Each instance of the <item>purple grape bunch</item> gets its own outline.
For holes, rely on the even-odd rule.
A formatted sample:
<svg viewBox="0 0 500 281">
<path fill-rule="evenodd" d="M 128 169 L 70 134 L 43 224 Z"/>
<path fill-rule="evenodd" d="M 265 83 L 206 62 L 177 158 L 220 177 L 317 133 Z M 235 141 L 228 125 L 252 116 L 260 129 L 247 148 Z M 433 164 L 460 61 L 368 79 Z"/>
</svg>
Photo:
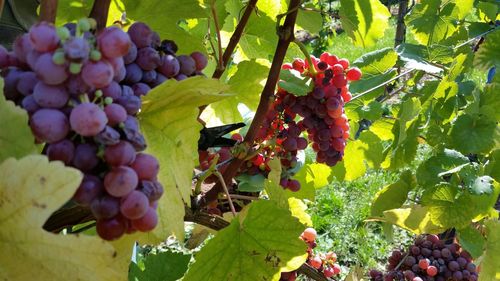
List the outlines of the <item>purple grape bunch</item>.
<svg viewBox="0 0 500 281">
<path fill-rule="evenodd" d="M 377 270 L 370 270 L 369 277 L 371 281 L 478 281 L 478 271 L 470 255 L 466 250 L 462 249 L 458 243 L 445 244 L 437 235 L 425 235 L 417 237 L 413 244 L 409 247 L 407 251 L 399 250 L 394 250 L 388 260 L 387 270 L 385 273 Z"/>
<path fill-rule="evenodd" d="M 43 152 L 52 161 L 61 161 L 66 165 L 76 168 L 84 173 L 83 179 L 73 198 L 75 202 L 89 208 L 96 219 L 96 231 L 103 239 L 114 240 L 126 233 L 151 231 L 158 223 L 156 209 L 164 187 L 158 182 L 159 163 L 154 156 L 144 153 L 146 142 L 140 130 L 136 115 L 141 109 L 141 96 L 146 95 L 148 91 L 168 79 L 182 80 L 189 76 L 199 75 L 208 61 L 203 54 L 196 52 L 189 56 L 175 56 L 177 48 L 173 41 L 160 41 L 159 36 L 143 23 L 134 23 L 127 32 L 116 26 L 108 27 L 96 33 L 94 19 L 83 19 L 76 23 L 70 23 L 58 28 L 51 23 L 41 22 L 32 26 L 29 32 L 15 39 L 12 52 L 0 46 L 0 69 L 4 82 L 4 96 L 25 109 L 29 115 L 29 124 L 37 142 L 45 144 Z"/>
</svg>

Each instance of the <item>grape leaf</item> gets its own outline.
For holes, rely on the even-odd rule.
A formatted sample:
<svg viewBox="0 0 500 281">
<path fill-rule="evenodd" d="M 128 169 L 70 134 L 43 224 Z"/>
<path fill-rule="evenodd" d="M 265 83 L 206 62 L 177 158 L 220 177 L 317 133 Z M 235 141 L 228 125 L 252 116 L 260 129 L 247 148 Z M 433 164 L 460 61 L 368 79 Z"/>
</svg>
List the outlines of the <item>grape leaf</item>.
<svg viewBox="0 0 500 281">
<path fill-rule="evenodd" d="M 448 62 L 453 56 L 453 49 L 451 48 L 443 49 L 443 47 L 433 46 L 428 47 L 428 46 L 410 44 L 408 43 L 403 43 L 396 48 L 400 59 L 405 63 L 405 68 L 412 68 L 424 71 L 430 73 L 438 73 L 442 71 L 442 69 L 429 63 L 433 61 L 444 62 Z"/>
<path fill-rule="evenodd" d="M 473 194 L 481 195 L 482 194 L 490 194 L 492 193 L 494 189 L 493 184 L 494 179 L 488 176 L 481 176 L 476 178 L 472 181 L 472 182 L 469 187 L 469 191 Z"/>
<path fill-rule="evenodd" d="M 281 271 L 293 271 L 305 262 L 307 256 L 305 243 L 298 237 L 305 228 L 296 218 L 292 217 L 288 210 L 278 207 L 275 202 L 263 200 L 253 202 L 245 207 L 231 223 L 230 225 L 222 230 L 202 248 L 195 257 L 196 261 L 189 269 L 183 280 L 194 281 L 200 280 L 211 281 L 247 280 L 251 281 L 258 280 L 279 280 Z"/>
<path fill-rule="evenodd" d="M 321 13 L 314 11 L 299 9 L 297 17 L 296 25 L 300 28 L 297 29 L 303 29 L 313 34 L 318 34 L 320 31 L 323 25 L 323 19 Z"/>
<path fill-rule="evenodd" d="M 144 258 L 144 269 L 139 268 L 137 264 L 133 262 L 130 265 L 129 281 L 174 281 L 181 278 L 187 270 L 191 258 L 191 254 L 185 254 L 178 252 L 166 251 L 168 252 L 162 252 L 155 254 L 150 254 Z"/>
<path fill-rule="evenodd" d="M 353 41 L 356 46 L 367 47 L 374 45 L 377 40 L 383 37 L 384 33 L 388 26 L 390 14 L 386 6 L 385 6 L 377 0 L 360 0 L 356 1 L 346 0 L 340 0 L 341 5 L 339 13 L 342 26 Z"/>
<path fill-rule="evenodd" d="M 390 140 L 394 139 L 394 134 L 393 136 L 392 129 L 393 127 L 395 122 L 391 119 L 377 119 L 369 128 L 369 130 L 378 136 L 382 141 Z"/>
<path fill-rule="evenodd" d="M 302 77 L 299 72 L 294 70 L 285 69 L 280 71 L 280 80 L 278 83 L 279 87 L 296 96 L 304 96 L 311 92 L 314 87 L 314 83 L 312 83 L 310 78 L 306 77 Z"/>
<path fill-rule="evenodd" d="M 500 182 L 500 149 L 496 149 L 490 153 L 489 158 L 487 165 L 485 165 L 485 169 L 486 173 L 490 175 L 492 177 L 498 182 Z"/>
<path fill-rule="evenodd" d="M 26 111 L 16 105 L 11 101 L 7 101 L 3 93 L 4 83 L 2 78 L 0 78 L 0 120 L 2 120 L 2 128 L 0 131 L 0 163 L 4 160 L 10 157 L 20 158 L 33 153 L 37 153 L 37 149 L 34 137 L 28 124 L 28 115 Z"/>
<path fill-rule="evenodd" d="M 349 89 L 353 96 L 364 92 L 370 90 L 376 86 L 378 86 L 383 83 L 396 76 L 398 72 L 394 69 L 391 69 L 386 72 L 382 74 L 369 77 L 363 77 L 359 80 L 354 82 L 349 85 Z M 368 100 L 373 99 L 379 95 L 384 92 L 384 87 L 377 88 L 379 89 L 372 90 L 370 94 L 361 98 L 364 100 Z"/>
<path fill-rule="evenodd" d="M 383 216 L 379 220 L 393 224 L 408 230 L 416 234 L 433 233 L 437 234 L 442 232 L 446 229 L 440 227 L 436 225 L 431 221 L 430 214 L 428 208 L 420 205 L 416 205 L 409 208 L 401 208 L 384 211 Z"/>
<path fill-rule="evenodd" d="M 440 184 L 431 189 L 426 190 L 422 198 L 422 203 L 427 206 L 428 206 L 432 221 L 436 224 L 445 228 L 455 227 L 460 228 L 467 226 L 471 221 L 479 219 L 487 215 L 487 214 L 494 205 L 499 194 L 500 188 L 496 187 L 495 191 L 490 194 L 474 195 L 466 191 L 464 192 L 460 192 L 457 186 L 447 183 L 440 183 Z"/>
<path fill-rule="evenodd" d="M 238 191 L 245 192 L 259 192 L 263 190 L 264 188 L 264 184 L 266 179 L 263 175 L 259 174 L 253 175 L 252 176 L 248 174 L 241 174 L 236 177 L 236 180 L 239 182 L 238 187 Z"/>
<path fill-rule="evenodd" d="M 481 70 L 487 70 L 491 67 L 497 66 L 498 68 L 500 65 L 500 31 L 496 30 L 485 37 L 486 38 L 484 42 L 479 49 L 475 54 L 474 59 L 474 66 Z"/>
<path fill-rule="evenodd" d="M 416 185 L 416 179 L 414 175 L 409 170 L 405 170 L 400 176 L 399 180 L 391 184 L 386 186 L 376 194 L 374 199 L 371 205 L 371 216 L 382 216 L 384 211 L 401 207 L 405 203 L 407 199 L 408 194 Z"/>
<path fill-rule="evenodd" d="M 362 72 L 364 77 L 378 74 L 382 74 L 393 67 L 396 63 L 398 58 L 398 54 L 391 48 L 388 47 L 365 54 L 353 62 L 352 65 L 358 67 Z"/>
<path fill-rule="evenodd" d="M 439 174 L 461 165 L 469 163 L 469 159 L 460 153 L 454 150 L 444 149 L 444 151 L 440 152 L 421 163 L 417 170 L 416 174 L 419 185 L 426 187 L 430 187 L 443 181 Z"/>
<path fill-rule="evenodd" d="M 310 216 L 306 212 L 307 206 L 301 201 L 297 195 L 298 192 L 293 192 L 287 189 L 285 189 L 280 185 L 281 173 L 281 163 L 279 159 L 275 158 L 269 162 L 269 166 L 271 170 L 265 182 L 265 187 L 266 191 L 269 196 L 270 200 L 275 201 L 279 207 L 289 209 L 292 215 L 298 219 L 303 224 L 308 226 L 312 226 L 312 221 Z M 304 188 L 302 185 L 300 189 Z"/>
<path fill-rule="evenodd" d="M 461 246 L 471 254 L 474 259 L 476 259 L 482 255 L 485 242 L 485 239 L 480 232 L 476 229 L 470 225 L 465 228 L 457 230 L 457 235 Z"/>
<path fill-rule="evenodd" d="M 324 164 L 318 163 L 308 163 L 303 166 L 294 176 L 293 178 L 299 181 L 301 185 L 301 189 L 296 193 L 296 198 L 307 199 L 313 202 L 315 199 L 315 190 L 327 186 L 329 183 L 329 178 L 331 174 L 331 168 Z"/>
<path fill-rule="evenodd" d="M 269 67 L 254 60 L 249 61 L 244 61 L 239 63 L 235 74 L 229 79 L 228 83 L 231 87 L 231 92 L 236 95 L 210 105 L 214 112 L 216 117 L 220 119 L 223 124 L 235 123 L 243 120 L 239 111 L 237 110 L 238 104 L 243 103 L 252 111 L 256 111 L 260 98 L 260 94 L 264 86 L 265 80 L 269 71 Z"/>
<path fill-rule="evenodd" d="M 499 7 L 499 3 L 491 3 L 480 1 L 477 5 L 477 9 L 480 13 L 481 14 L 488 18 L 483 20 L 487 21 L 493 21 L 493 23 L 496 19 Z"/>
<path fill-rule="evenodd" d="M 160 164 L 159 180 L 164 185 L 165 193 L 160 200 L 158 208 L 159 223 L 150 236 L 162 241 L 173 232 L 181 241 L 184 233 L 184 204 L 190 204 L 191 182 L 192 172 L 198 157 L 197 151 L 199 135 L 202 126 L 197 120 L 199 106 L 220 100 L 230 95 L 220 93 L 228 90 L 228 87 L 217 80 L 198 76 L 178 82 L 170 80 L 153 89 L 143 99 L 142 110 L 138 117 L 148 145 L 146 152 L 156 156 Z"/>
<path fill-rule="evenodd" d="M 0 274 L 4 280 L 29 280 L 36 276 L 36 280 L 124 280 L 126 271 L 121 271 L 115 266 L 117 262 L 117 252 L 110 244 L 96 237 L 65 235 L 58 235 L 44 231 L 42 227 L 50 215 L 70 199 L 78 187 L 83 176 L 78 170 L 66 167 L 60 162 L 49 162 L 45 156 L 37 155 L 31 155 L 18 160 L 10 158 L 0 164 L 0 250 L 2 254 L 0 258 L 1 269 Z"/>
<path fill-rule="evenodd" d="M 155 31 L 159 34 L 162 39 L 170 39 L 175 41 L 182 53 L 188 54 L 193 51 L 200 51 L 205 52 L 205 48 L 202 43 L 203 37 L 193 36 L 178 25 L 181 20 L 199 18 L 208 18 L 209 14 L 205 11 L 205 7 L 201 6 L 200 1 L 195 0 L 173 1 L 152 0 L 148 1 L 122 0 L 125 6 L 127 17 L 134 21 L 141 21 L 146 23 Z"/>
<path fill-rule="evenodd" d="M 481 272 L 479 275 L 479 281 L 487 281 L 500 280 L 500 257 L 498 254 L 500 251 L 500 222 L 497 220 L 485 221 L 487 237 L 483 259 L 480 265 L 481 267 Z"/>
<path fill-rule="evenodd" d="M 56 25 L 63 25 L 69 22 L 74 22 L 82 18 L 88 17 L 92 8 L 94 1 L 72 0 L 58 0 L 57 10 Z M 113 25 L 114 22 L 121 20 L 122 15 L 125 11 L 125 8 L 121 0 L 112 0 L 110 4 L 106 26 Z"/>
<path fill-rule="evenodd" d="M 448 1 L 442 6 L 441 0 L 422 0 L 420 3 L 416 4 L 412 10 L 411 14 L 406 17 L 406 22 L 410 32 L 414 35 L 416 40 L 421 44 L 428 45 L 436 43 L 453 35 L 457 28 L 455 23 L 459 16 L 460 11 L 457 5 L 454 1 Z"/>
<path fill-rule="evenodd" d="M 484 153 L 488 152 L 493 148 L 500 146 L 500 129 L 498 126 L 496 121 L 486 116 L 464 114 L 457 117 L 453 124 L 450 134 L 450 138 L 449 142 L 452 147 L 465 154 L 470 153 Z"/>
</svg>

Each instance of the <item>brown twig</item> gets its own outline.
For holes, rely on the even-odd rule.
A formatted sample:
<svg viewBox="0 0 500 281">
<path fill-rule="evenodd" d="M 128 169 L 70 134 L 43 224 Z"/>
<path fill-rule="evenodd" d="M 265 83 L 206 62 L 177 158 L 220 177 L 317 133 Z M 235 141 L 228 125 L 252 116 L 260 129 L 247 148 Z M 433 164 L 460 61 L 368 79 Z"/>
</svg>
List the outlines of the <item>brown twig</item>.
<svg viewBox="0 0 500 281">
<path fill-rule="evenodd" d="M 225 50 L 222 57 L 222 63 L 223 69 L 216 69 L 211 77 L 217 79 L 221 77 L 224 71 L 227 66 L 232 55 L 242 35 L 246 25 L 249 19 L 251 14 L 255 8 L 256 4 L 258 0 L 250 0 L 248 3 L 246 8 L 238 24 L 235 29 Z"/>
<path fill-rule="evenodd" d="M 58 1 L 56 0 L 41 0 L 40 7 L 40 13 L 39 20 L 48 22 L 55 23 L 56 16 L 57 12 L 57 7 Z"/>
<path fill-rule="evenodd" d="M 248 200 L 252 201 L 256 200 L 260 200 L 260 198 L 258 197 L 244 195 L 236 194 L 230 194 L 230 198 L 232 199 L 243 200 Z"/>
<path fill-rule="evenodd" d="M 5 0 L 0 0 L 0 18 L 3 12 L 3 7 L 5 2 L 3 1 Z"/>
<path fill-rule="evenodd" d="M 297 16 L 297 8 L 300 4 L 300 0 L 290 0 L 289 9 L 284 24 L 280 27 L 279 34 L 279 39 L 265 86 L 262 92 L 259 104 L 255 116 L 245 137 L 244 142 L 248 147 L 252 147 L 258 131 L 265 119 L 266 115 L 274 100 L 274 93 L 276 85 L 279 79 L 279 76 L 282 64 L 290 43 L 294 40 L 294 27 Z M 195 198 L 193 204 L 197 209 L 217 199 L 218 195 L 222 190 L 222 185 L 218 182 L 213 188 L 206 193 Z M 224 174 L 225 183 L 229 184 L 236 174 L 244 160 L 242 159 L 236 159 L 230 163 Z"/>
<path fill-rule="evenodd" d="M 217 170 L 214 173 L 217 177 L 218 178 L 220 183 L 222 186 L 225 193 L 227 197 L 228 202 L 230 207 L 231 213 L 232 211 L 233 216 L 236 216 L 236 211 L 230 195 L 226 185 L 223 177 L 221 173 Z"/>
<path fill-rule="evenodd" d="M 100 30 L 106 27 L 109 9 L 111 1 L 112 0 L 95 0 L 91 11 L 89 17 L 95 19 L 97 23 L 97 30 Z"/>
<path fill-rule="evenodd" d="M 399 46 L 401 44 L 405 41 L 406 29 L 404 18 L 407 13 L 408 7 L 408 1 L 410 0 L 400 0 L 399 3 L 398 17 L 396 33 L 395 38 L 395 47 Z"/>
<path fill-rule="evenodd" d="M 224 72 L 225 67 L 223 63 L 222 52 L 222 44 L 220 32 L 220 27 L 219 23 L 216 9 L 215 4 L 215 0 L 212 0 L 211 5 L 211 10 L 214 22 L 216 35 L 217 36 L 218 54 L 218 58 L 217 69 L 219 69 Z"/>
</svg>

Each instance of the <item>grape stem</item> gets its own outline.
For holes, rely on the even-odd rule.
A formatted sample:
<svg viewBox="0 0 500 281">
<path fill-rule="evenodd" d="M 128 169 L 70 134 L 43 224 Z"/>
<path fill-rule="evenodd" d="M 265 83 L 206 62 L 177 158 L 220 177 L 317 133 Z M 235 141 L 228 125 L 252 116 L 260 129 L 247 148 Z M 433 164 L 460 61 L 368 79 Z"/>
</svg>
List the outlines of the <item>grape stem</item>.
<svg viewBox="0 0 500 281">
<path fill-rule="evenodd" d="M 312 62 L 310 53 L 308 51 L 306 47 L 303 43 L 296 39 L 292 42 L 294 43 L 299 47 L 301 51 L 304 55 L 308 63 L 309 69 L 308 67 L 309 73 L 313 76 L 317 75 L 316 74 L 316 71 Z"/>
<path fill-rule="evenodd" d="M 401 260 L 398 264 L 394 269 L 394 271 L 397 271 L 401 265 L 402 265 L 406 258 L 407 257 L 408 257 L 410 252 L 408 252 Z"/>
<path fill-rule="evenodd" d="M 217 163 L 220 155 L 218 154 L 217 153 L 213 159 L 212 158 L 211 164 L 207 170 L 203 172 L 203 173 L 198 179 L 195 188 L 194 194 L 196 194 L 196 195 L 201 193 L 201 184 L 209 177 L 217 171 Z"/>
<path fill-rule="evenodd" d="M 262 92 L 259 104 L 255 116 L 245 137 L 244 142 L 250 147 L 253 145 L 259 129 L 265 121 L 267 112 L 271 106 L 274 100 L 274 92 L 278 81 L 281 68 L 287 51 L 290 44 L 294 39 L 294 27 L 297 16 L 297 8 L 300 4 L 301 0 L 290 0 L 289 7 L 289 11 L 283 24 L 280 28 L 279 39 L 274 55 L 272 63 L 265 86 Z M 222 185 L 219 181 L 217 184 L 204 194 L 193 199 L 192 206 L 196 208 L 200 208 L 217 199 L 219 194 L 223 189 Z M 238 171 L 244 160 L 240 159 L 236 159 L 229 164 L 223 175 L 226 185 L 234 178 Z"/>
<path fill-rule="evenodd" d="M 97 23 L 97 30 L 101 30 L 105 28 L 106 26 L 111 0 L 95 0 L 91 11 L 89 17 L 95 19 Z"/>
<path fill-rule="evenodd" d="M 217 69 L 219 69 L 224 72 L 225 66 L 222 57 L 223 56 L 222 49 L 222 45 L 220 32 L 220 28 L 217 14 L 215 4 L 215 0 L 212 0 L 211 5 L 211 10 L 213 17 L 217 39 L 218 50 L 218 54 L 217 59 L 218 57 Z"/>
<path fill-rule="evenodd" d="M 193 177 L 193 180 L 197 180 L 203 177 L 208 173 L 210 172 L 209 169 L 206 170 L 199 173 Z M 218 169 L 223 166 L 231 162 L 235 158 L 231 158 L 229 159 L 224 161 L 216 165 L 215 168 Z"/>
<path fill-rule="evenodd" d="M 227 197 L 228 202 L 232 213 L 235 218 L 236 215 L 236 211 L 230 195 L 223 177 L 221 173 L 217 170 L 215 170 L 214 173 L 218 178 L 220 182 Z"/>
<path fill-rule="evenodd" d="M 56 18 L 58 1 L 56 0 L 41 0 L 40 7 L 40 13 L 39 20 L 42 21 L 54 23 Z"/>
<path fill-rule="evenodd" d="M 256 200 L 260 200 L 260 198 L 256 197 L 243 195 L 237 194 L 230 194 L 230 198 L 232 199 L 247 200 L 253 201 Z"/>
</svg>

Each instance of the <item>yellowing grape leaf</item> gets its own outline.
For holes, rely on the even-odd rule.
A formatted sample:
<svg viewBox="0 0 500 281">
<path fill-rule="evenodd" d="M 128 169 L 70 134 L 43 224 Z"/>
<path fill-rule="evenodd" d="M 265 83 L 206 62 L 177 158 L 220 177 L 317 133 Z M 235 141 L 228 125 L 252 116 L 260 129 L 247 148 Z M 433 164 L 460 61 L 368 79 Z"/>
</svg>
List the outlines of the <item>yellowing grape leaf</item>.
<svg viewBox="0 0 500 281">
<path fill-rule="evenodd" d="M 190 266 L 188 273 L 183 280 L 188 281 L 231 281 L 236 280 L 245 281 L 266 280 L 279 281 L 281 271 L 291 271 L 297 269 L 305 260 L 307 256 L 305 243 L 298 237 L 305 228 L 296 218 L 292 217 L 288 210 L 280 207 L 273 201 L 260 200 L 253 202 L 245 207 L 231 223 L 230 225 L 222 230 L 202 248 L 195 257 L 196 262 Z"/>
<path fill-rule="evenodd" d="M 26 111 L 21 108 L 16 106 L 13 102 L 6 100 L 3 94 L 4 82 L 0 77 L 0 119 L 2 122 L 2 128 L 0 131 L 0 163 L 4 160 L 10 157 L 14 157 L 19 158 L 32 153 L 36 152 L 36 146 L 34 143 L 34 138 L 28 125 L 28 115 Z"/>
<path fill-rule="evenodd" d="M 228 90 L 228 86 L 215 79 L 198 76 L 178 82 L 170 80 L 153 89 L 143 100 L 143 106 L 138 118 L 148 145 L 146 152 L 152 154 L 159 160 L 160 166 L 159 180 L 163 185 L 165 192 L 160 200 L 158 208 L 159 223 L 153 232 L 148 234 L 150 238 L 149 242 L 157 242 L 162 241 L 173 233 L 182 241 L 184 233 L 184 204 L 190 205 L 191 183 L 192 172 L 198 157 L 198 140 L 202 126 L 197 120 L 200 106 L 221 100 L 229 96 L 221 93 Z"/>
<path fill-rule="evenodd" d="M 383 216 L 380 220 L 389 223 L 394 224 L 407 230 L 411 231 L 416 234 L 431 233 L 439 233 L 445 230 L 445 228 L 441 228 L 433 223 L 431 220 L 430 214 L 427 207 L 416 205 L 410 208 L 403 208 L 395 209 L 384 211 Z"/>
<path fill-rule="evenodd" d="M 96 237 L 70 235 L 64 236 L 47 232 L 41 228 L 52 212 L 61 206 L 73 195 L 81 180 L 83 174 L 72 168 L 64 167 L 61 162 L 49 162 L 45 156 L 37 155 L 31 155 L 18 160 L 10 158 L 0 164 L 0 253 L 0 279 L 12 281 L 39 280 L 37 281 L 68 280 L 124 280 L 127 272 L 114 267 L 117 253 L 111 245 Z"/>
</svg>

